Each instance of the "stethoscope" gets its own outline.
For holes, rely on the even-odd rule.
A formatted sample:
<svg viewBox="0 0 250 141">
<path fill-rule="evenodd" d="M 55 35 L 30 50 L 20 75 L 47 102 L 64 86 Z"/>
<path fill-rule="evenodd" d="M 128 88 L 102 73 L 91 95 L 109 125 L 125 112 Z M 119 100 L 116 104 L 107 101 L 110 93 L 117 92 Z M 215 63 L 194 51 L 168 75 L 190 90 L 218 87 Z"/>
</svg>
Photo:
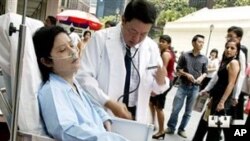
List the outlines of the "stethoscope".
<svg viewBox="0 0 250 141">
<path fill-rule="evenodd" d="M 126 54 L 127 58 L 128 56 L 130 60 L 132 65 L 136 72 L 138 76 L 138 81 L 137 85 L 135 89 L 131 91 L 129 91 L 128 95 L 131 95 L 129 94 L 136 92 L 134 91 L 138 90 L 140 83 L 141 79 L 140 78 L 140 74 L 138 69 L 135 65 L 133 59 L 136 55 L 138 52 L 139 48 L 137 48 L 134 53 L 135 54 L 131 55 Z M 120 101 L 122 97 L 123 98 L 125 94 L 124 92 L 124 94 L 119 97 L 118 97 L 117 101 Z M 126 49 L 130 49 L 126 46 L 125 47 Z"/>
</svg>

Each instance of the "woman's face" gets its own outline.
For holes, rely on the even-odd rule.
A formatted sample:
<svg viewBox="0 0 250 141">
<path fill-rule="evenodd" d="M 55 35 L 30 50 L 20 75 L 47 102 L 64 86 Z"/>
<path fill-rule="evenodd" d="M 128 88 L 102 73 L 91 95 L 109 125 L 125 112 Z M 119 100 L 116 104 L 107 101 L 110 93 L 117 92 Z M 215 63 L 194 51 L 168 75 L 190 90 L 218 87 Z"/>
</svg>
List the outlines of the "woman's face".
<svg viewBox="0 0 250 141">
<path fill-rule="evenodd" d="M 50 54 L 51 55 L 53 72 L 61 76 L 71 75 L 75 73 L 78 69 L 80 66 L 80 61 L 78 48 L 73 46 L 72 43 L 72 42 L 67 34 L 63 33 L 59 33 L 55 38 L 53 47 Z"/>
<path fill-rule="evenodd" d="M 237 43 L 235 42 L 228 42 L 225 48 L 225 49 L 224 53 L 227 58 L 233 57 L 237 55 L 238 52 L 237 47 Z"/>
<path fill-rule="evenodd" d="M 84 37 L 85 40 L 89 40 L 91 38 L 91 34 L 90 33 L 86 33 Z"/>
<path fill-rule="evenodd" d="M 211 52 L 210 55 L 210 59 L 212 59 L 212 60 L 216 58 L 217 53 L 215 52 Z"/>
<path fill-rule="evenodd" d="M 160 39 L 159 42 L 159 47 L 161 51 L 170 47 L 170 45 L 166 40 Z"/>
</svg>

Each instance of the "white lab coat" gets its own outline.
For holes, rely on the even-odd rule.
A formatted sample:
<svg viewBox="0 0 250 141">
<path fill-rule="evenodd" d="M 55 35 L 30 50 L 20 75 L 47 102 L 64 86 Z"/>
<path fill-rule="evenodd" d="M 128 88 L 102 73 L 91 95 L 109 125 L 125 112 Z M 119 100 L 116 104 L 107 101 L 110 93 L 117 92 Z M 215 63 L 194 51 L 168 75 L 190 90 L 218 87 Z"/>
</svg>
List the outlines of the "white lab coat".
<svg viewBox="0 0 250 141">
<path fill-rule="evenodd" d="M 88 91 L 97 101 L 103 105 L 110 99 L 117 101 L 118 98 L 123 94 L 125 82 L 126 70 L 124 62 L 124 56 L 125 56 L 123 43 L 121 41 L 121 25 L 116 25 L 118 26 L 109 28 L 99 31 L 97 31 L 85 49 L 83 55 L 81 67 L 77 74 L 77 78 L 80 83 L 84 89 Z M 156 69 L 152 70 L 147 70 L 147 67 L 155 65 L 162 65 L 162 62 L 157 44 L 153 40 L 146 36 L 139 49 L 138 56 L 139 54 L 139 62 L 140 84 L 138 90 L 138 95 L 136 116 L 136 120 L 142 123 L 147 123 L 149 99 L 152 91 L 157 93 L 161 93 L 165 91 L 169 86 L 169 81 L 166 77 L 166 84 L 161 86 L 157 84 L 153 76 Z"/>
</svg>

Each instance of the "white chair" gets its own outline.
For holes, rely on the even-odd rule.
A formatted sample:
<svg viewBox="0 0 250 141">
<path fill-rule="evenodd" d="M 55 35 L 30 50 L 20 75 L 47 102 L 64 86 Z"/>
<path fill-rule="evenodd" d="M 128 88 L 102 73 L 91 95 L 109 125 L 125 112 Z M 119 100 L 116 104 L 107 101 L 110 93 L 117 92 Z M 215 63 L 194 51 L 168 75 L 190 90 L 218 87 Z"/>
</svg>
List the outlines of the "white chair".
<svg viewBox="0 0 250 141">
<path fill-rule="evenodd" d="M 43 22 L 30 18 L 26 18 L 26 23 L 27 29 L 26 34 L 25 47 L 23 61 L 23 67 L 21 83 L 20 97 L 19 108 L 18 125 L 19 129 L 17 135 L 17 141 L 53 141 L 55 140 L 47 136 L 45 131 L 44 126 L 39 113 L 39 109 L 37 97 L 37 92 L 42 82 L 41 77 L 36 58 L 33 44 L 32 40 L 32 36 L 35 31 L 39 28 L 43 26 Z M 15 33 L 11 36 L 8 35 L 9 31 L 9 26 L 11 22 L 17 27 L 21 24 L 21 20 L 22 16 L 12 13 L 8 13 L 0 16 L 0 67 L 2 68 L 5 80 L 6 90 L 5 92 L 3 88 L 0 97 L 0 109 L 4 109 L 2 111 L 7 121 L 9 128 L 11 123 L 10 120 L 12 115 L 11 110 L 11 105 L 12 100 L 11 91 L 13 89 L 14 79 L 13 79 L 16 60 L 17 47 L 18 39 L 18 33 Z M 119 133 L 126 137 L 132 141 L 150 141 L 152 136 L 153 126 L 139 123 L 132 121 L 121 119 L 114 119 L 112 126 L 113 126 L 113 132 Z M 136 133 L 138 135 L 133 135 Z"/>
<path fill-rule="evenodd" d="M 122 135 L 129 139 L 129 140 L 134 141 L 150 141 L 152 140 L 152 136 L 154 127 L 152 124 L 144 124 L 136 122 L 136 121 L 114 118 L 112 121 L 112 132 L 114 132 Z"/>
</svg>

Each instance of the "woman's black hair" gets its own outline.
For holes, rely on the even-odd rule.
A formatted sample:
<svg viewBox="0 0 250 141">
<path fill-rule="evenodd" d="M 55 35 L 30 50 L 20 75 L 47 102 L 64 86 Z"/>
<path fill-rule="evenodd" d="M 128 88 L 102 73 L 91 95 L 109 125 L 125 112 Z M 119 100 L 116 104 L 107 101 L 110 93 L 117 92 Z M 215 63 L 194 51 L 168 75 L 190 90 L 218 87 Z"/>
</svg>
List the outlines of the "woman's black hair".
<svg viewBox="0 0 250 141">
<path fill-rule="evenodd" d="M 85 32 L 84 30 L 83 36 L 84 38 L 87 34 L 88 33 L 89 33 L 91 37 L 91 31 L 87 30 Z"/>
<path fill-rule="evenodd" d="M 166 35 L 162 35 L 158 38 L 161 40 L 164 40 L 168 42 L 170 44 L 172 41 L 170 36 L 165 34 Z M 174 52 L 172 47 L 171 46 L 167 49 L 169 49 L 174 59 L 175 62 L 176 56 Z M 164 50 L 160 52 L 162 53 L 161 54 L 166 51 Z"/>
<path fill-rule="evenodd" d="M 164 40 L 168 42 L 169 43 L 171 43 L 171 37 L 168 35 L 161 35 L 159 39 L 162 40 Z"/>
<path fill-rule="evenodd" d="M 210 55 L 212 53 L 216 53 L 215 59 L 216 58 L 218 58 L 218 50 L 217 49 L 213 49 L 210 51 Z"/>
<path fill-rule="evenodd" d="M 52 62 L 52 61 L 49 57 L 54 44 L 55 37 L 60 33 L 64 33 L 67 34 L 67 32 L 62 27 L 58 26 L 52 26 L 50 27 L 43 27 L 37 30 L 34 35 L 33 38 L 33 40 L 35 51 L 37 58 L 38 65 L 42 75 L 43 82 L 45 83 L 49 78 L 49 73 L 52 72 L 52 69 L 48 67 L 41 63 L 41 58 L 43 58 L 46 60 L 44 61 Z"/>
</svg>

